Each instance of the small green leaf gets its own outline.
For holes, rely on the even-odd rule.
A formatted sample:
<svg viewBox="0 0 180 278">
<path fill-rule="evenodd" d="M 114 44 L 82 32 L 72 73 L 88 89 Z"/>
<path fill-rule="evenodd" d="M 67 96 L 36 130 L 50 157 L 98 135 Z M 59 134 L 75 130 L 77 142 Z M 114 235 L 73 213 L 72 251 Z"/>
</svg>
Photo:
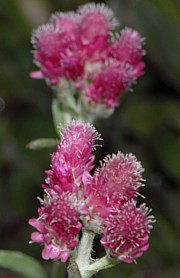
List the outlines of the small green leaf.
<svg viewBox="0 0 180 278">
<path fill-rule="evenodd" d="M 32 278 L 36 277 L 41 278 L 47 278 L 47 275 L 43 268 L 39 262 L 33 258 L 27 255 L 17 251 L 13 251 L 1 250 L 0 253 L 0 267 L 3 267 L 9 269 L 22 275 L 22 277 L 27 278 Z"/>
<path fill-rule="evenodd" d="M 50 138 L 40 138 L 35 140 L 34 140 L 27 144 L 26 147 L 29 149 L 33 150 L 37 150 L 45 148 L 51 148 L 56 146 L 58 141 L 56 139 Z"/>
</svg>

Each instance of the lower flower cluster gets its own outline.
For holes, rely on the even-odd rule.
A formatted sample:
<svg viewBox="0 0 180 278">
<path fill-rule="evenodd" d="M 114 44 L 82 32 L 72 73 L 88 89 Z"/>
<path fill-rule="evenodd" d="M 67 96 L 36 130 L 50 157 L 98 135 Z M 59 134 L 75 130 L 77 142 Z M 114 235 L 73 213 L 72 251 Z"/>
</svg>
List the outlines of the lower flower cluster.
<svg viewBox="0 0 180 278">
<path fill-rule="evenodd" d="M 43 244 L 42 259 L 54 259 L 66 262 L 75 248 L 78 244 L 82 227 L 92 231 L 101 236 L 100 242 L 104 247 L 108 256 L 115 258 L 118 260 L 130 263 L 140 256 L 148 249 L 149 245 L 148 241 L 153 222 L 155 221 L 153 216 L 149 215 L 150 211 L 144 203 L 137 207 L 137 200 L 139 187 L 143 186 L 143 181 L 142 176 L 143 168 L 134 155 L 130 154 L 125 155 L 120 152 L 111 156 L 107 156 L 101 164 L 99 168 L 95 170 L 93 175 L 91 172 L 94 166 L 93 162 L 95 157 L 92 153 L 98 144 L 95 142 L 101 140 L 100 136 L 92 125 L 79 121 L 73 121 L 61 129 L 61 140 L 52 156 L 51 163 L 51 169 L 46 171 L 47 177 L 43 185 L 44 191 L 44 198 L 39 200 L 41 205 L 38 211 L 38 218 L 33 218 L 29 220 L 29 224 L 38 230 L 31 235 L 31 242 L 37 242 Z"/>
</svg>

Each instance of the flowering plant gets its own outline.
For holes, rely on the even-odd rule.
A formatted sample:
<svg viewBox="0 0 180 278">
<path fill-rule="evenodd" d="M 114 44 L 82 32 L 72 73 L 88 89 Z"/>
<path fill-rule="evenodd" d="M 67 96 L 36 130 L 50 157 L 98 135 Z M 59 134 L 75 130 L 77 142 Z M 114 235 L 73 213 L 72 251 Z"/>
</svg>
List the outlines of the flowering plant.
<svg viewBox="0 0 180 278">
<path fill-rule="evenodd" d="M 33 232 L 31 236 L 32 242 L 43 243 L 43 247 L 42 256 L 45 260 L 50 259 L 55 259 L 66 263 L 71 257 L 76 263 L 81 276 L 76 277 L 90 277 L 95 273 L 101 269 L 109 267 L 120 262 L 130 263 L 143 254 L 149 247 L 148 240 L 154 217 L 148 213 L 151 211 L 143 204 L 137 207 L 137 200 L 139 187 L 143 185 L 143 180 L 141 175 L 144 169 L 133 154 L 125 155 L 120 152 L 106 157 L 100 167 L 92 175 L 91 172 L 93 168 L 94 156 L 92 152 L 96 146 L 95 141 L 101 139 L 94 127 L 87 123 L 79 121 L 73 121 L 61 129 L 61 140 L 51 158 L 51 169 L 46 171 L 47 177 L 43 185 L 44 191 L 44 198 L 40 200 L 41 206 L 38 210 L 38 219 L 33 218 L 29 220 L 30 225 L 36 228 L 38 232 Z M 100 243 L 105 247 L 106 255 L 102 259 L 93 260 L 91 256 L 93 240 L 96 234 L 101 235 Z M 80 240 L 80 230 L 82 235 Z M 72 270 L 70 267 L 70 274 Z"/>
<path fill-rule="evenodd" d="M 76 12 L 59 12 L 52 15 L 48 23 L 39 27 L 33 31 L 31 40 L 34 48 L 33 52 L 34 62 L 40 69 L 31 73 L 31 77 L 36 78 L 44 78 L 47 82 L 54 90 L 58 103 L 64 111 L 70 110 L 73 118 L 82 118 L 91 121 L 96 117 L 105 117 L 110 115 L 118 104 L 121 94 L 130 88 L 133 83 L 143 74 L 144 66 L 142 59 L 144 52 L 142 46 L 144 41 L 138 32 L 126 27 L 119 33 L 113 33 L 114 29 L 118 26 L 118 22 L 114 17 L 113 13 L 108 7 L 103 4 L 97 4 L 91 3 L 80 7 Z"/>
<path fill-rule="evenodd" d="M 92 3 L 80 7 L 77 12 L 59 13 L 52 15 L 48 23 L 33 31 L 32 38 L 34 62 L 40 70 L 31 72 L 30 76 L 34 78 L 43 78 L 54 91 L 52 106 L 53 119 L 59 138 L 58 140 L 46 138 L 36 140 L 29 143 L 28 148 L 33 149 L 57 146 L 51 157 L 50 169 L 46 171 L 46 178 L 43 186 L 44 194 L 40 201 L 37 218 L 31 218 L 28 223 L 37 230 L 31 234 L 31 242 L 38 242 L 43 246 L 42 255 L 43 260 L 51 259 L 67 264 L 68 278 L 76 277 L 89 278 L 99 271 L 113 266 L 121 262 L 131 263 L 141 256 L 149 247 L 149 235 L 154 219 L 145 203 L 138 205 L 139 189 L 145 184 L 142 175 L 143 169 L 140 163 L 133 154 L 124 154 L 120 151 L 116 154 L 106 156 L 98 168 L 94 170 L 95 150 L 102 139 L 92 124 L 99 117 L 109 117 L 119 104 L 119 99 L 124 92 L 131 88 L 132 84 L 143 74 L 144 69 L 143 54 L 143 40 L 138 32 L 127 27 L 119 33 L 113 33 L 118 24 L 112 12 L 106 5 Z M 95 235 L 99 238 L 100 243 L 105 251 L 105 255 L 97 259 L 91 258 Z M 44 278 L 46 275 L 39 264 L 21 253 L 20 260 L 30 265 L 32 262 L 40 277 Z M 20 255 L 7 252 L 0 254 L 0 258 L 4 258 L 8 255 L 15 259 Z M 24 274 L 18 266 L 12 266 L 20 272 Z M 30 273 L 28 277 L 34 277 Z"/>
</svg>

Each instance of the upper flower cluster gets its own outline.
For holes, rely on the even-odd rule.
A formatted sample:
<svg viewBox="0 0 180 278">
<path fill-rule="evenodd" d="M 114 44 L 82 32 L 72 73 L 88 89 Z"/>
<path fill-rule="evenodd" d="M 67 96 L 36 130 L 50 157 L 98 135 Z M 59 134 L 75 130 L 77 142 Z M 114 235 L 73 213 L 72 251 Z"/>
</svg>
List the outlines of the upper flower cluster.
<svg viewBox="0 0 180 278">
<path fill-rule="evenodd" d="M 46 78 L 50 84 L 55 85 L 61 84 L 61 80 L 64 79 L 71 83 L 74 88 L 83 89 L 84 93 L 84 103 L 89 107 L 99 106 L 104 109 L 108 109 L 117 106 L 120 95 L 130 87 L 138 77 L 143 74 L 144 64 L 142 60 L 143 50 L 142 48 L 143 40 L 137 31 L 127 28 L 121 31 L 121 34 L 113 34 L 112 32 L 118 24 L 111 10 L 103 4 L 98 4 L 92 3 L 81 6 L 76 12 L 61 12 L 53 14 L 48 23 L 39 27 L 32 35 L 33 52 L 34 60 L 40 70 L 30 74 L 35 78 Z"/>
<path fill-rule="evenodd" d="M 38 210 L 39 215 L 37 219 L 30 219 L 29 223 L 39 231 L 31 234 L 32 241 L 45 244 L 42 254 L 44 259 L 57 259 L 65 263 L 70 255 L 72 250 L 77 246 L 79 233 L 82 226 L 102 236 L 101 243 L 105 248 L 108 255 L 125 262 L 130 263 L 141 255 L 149 246 L 148 242 L 149 234 L 154 220 L 153 216 L 149 216 L 149 209 L 143 204 L 138 208 L 137 201 L 139 187 L 143 185 L 142 173 L 143 171 L 141 164 L 137 160 L 135 156 L 131 154 L 125 155 L 120 152 L 111 156 L 107 156 L 93 175 L 90 173 L 93 167 L 94 157 L 92 153 L 96 146 L 95 141 L 100 140 L 100 136 L 96 131 L 92 125 L 79 121 L 73 121 L 63 128 L 62 127 L 61 140 L 51 158 L 51 169 L 46 171 L 47 177 L 43 187 L 45 188 L 44 199 L 40 200 L 41 206 Z"/>
</svg>

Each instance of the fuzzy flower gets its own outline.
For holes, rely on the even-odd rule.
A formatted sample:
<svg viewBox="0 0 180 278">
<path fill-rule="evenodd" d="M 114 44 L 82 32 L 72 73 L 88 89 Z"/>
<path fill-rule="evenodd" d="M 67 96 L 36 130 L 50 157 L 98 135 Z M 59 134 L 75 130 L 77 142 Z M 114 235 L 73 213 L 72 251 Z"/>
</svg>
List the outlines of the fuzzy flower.
<svg viewBox="0 0 180 278">
<path fill-rule="evenodd" d="M 31 41 L 35 49 L 33 53 L 34 53 L 34 60 L 36 64 L 40 67 L 41 71 L 41 76 L 49 79 L 50 83 L 54 84 L 58 83 L 60 77 L 64 77 L 70 80 L 75 80 L 82 75 L 83 71 L 83 66 L 82 61 L 79 56 L 78 39 L 79 21 L 79 17 L 72 13 L 57 13 L 51 17 L 50 23 L 39 27 L 37 30 L 33 31 L 32 37 Z M 31 76 L 36 78 L 36 73 L 32 72 Z M 38 73 L 37 76 L 38 79 Z"/>
<path fill-rule="evenodd" d="M 104 51 L 108 45 L 108 41 L 110 37 L 110 31 L 114 29 L 114 27 L 119 24 L 118 23 L 115 19 L 113 13 L 108 7 L 103 4 L 100 4 L 90 3 L 80 7 L 78 11 L 79 12 L 81 16 L 80 37 L 82 49 L 86 52 L 88 58 L 92 57 L 93 54 L 98 53 L 99 53 L 100 56 L 100 52 Z"/>
<path fill-rule="evenodd" d="M 52 188 L 58 192 L 65 191 L 70 191 L 76 193 L 81 185 L 84 173 L 92 171 L 95 156 L 92 153 L 95 147 L 95 141 L 100 139 L 100 136 L 92 125 L 84 123 L 80 121 L 73 121 L 62 129 L 61 136 L 61 140 L 51 158 L 52 163 L 51 165 L 51 169 L 46 172 L 48 176 L 45 182 Z"/>
<path fill-rule="evenodd" d="M 34 78 L 41 78 L 48 77 L 50 81 L 52 84 L 57 83 L 59 76 L 61 76 L 60 60 L 62 55 L 61 54 L 59 50 L 62 48 L 59 33 L 55 32 L 54 28 L 52 24 L 48 24 L 41 26 L 35 31 L 33 33 L 31 41 L 35 49 L 33 52 L 34 60 L 34 61 L 39 68 L 40 66 L 40 71 L 36 71 L 31 73 L 30 76 Z"/>
<path fill-rule="evenodd" d="M 141 165 L 141 164 L 134 155 L 130 154 L 125 155 L 119 151 L 116 155 L 114 154 L 111 156 L 108 155 L 104 160 L 104 162 L 101 167 L 96 171 L 92 180 L 96 183 L 92 185 L 101 196 L 106 196 L 106 197 L 110 203 L 112 194 L 115 192 L 119 194 L 121 200 L 125 200 L 126 201 L 135 197 L 138 190 L 141 185 L 142 187 L 142 173 L 144 170 Z"/>
<path fill-rule="evenodd" d="M 87 199 L 87 205 L 89 208 L 89 214 L 86 218 L 87 223 L 92 226 L 92 230 L 93 229 L 100 232 L 103 227 L 105 219 L 107 218 L 111 210 L 117 207 L 121 206 L 128 201 L 136 198 L 138 194 L 138 190 L 140 186 L 143 186 L 142 181 L 143 181 L 142 176 L 143 169 L 140 162 L 138 162 L 135 156 L 131 154 L 125 155 L 119 151 L 117 155 L 107 156 L 99 169 L 97 169 L 92 178 L 90 175 L 84 178 L 84 194 Z"/>
<path fill-rule="evenodd" d="M 117 35 L 117 38 L 114 38 L 114 42 L 110 45 L 108 51 L 109 57 L 113 57 L 115 59 L 120 62 L 124 62 L 134 67 L 136 74 L 136 78 L 137 78 L 143 74 L 144 64 L 142 61 L 142 55 L 144 55 L 144 51 L 142 47 L 144 42 L 144 40 L 136 30 L 133 30 L 129 28 L 124 28 L 121 33 L 121 36 Z"/>
<path fill-rule="evenodd" d="M 113 36 L 112 32 L 118 24 L 111 9 L 109 9 L 106 5 L 102 4 L 89 3 L 82 6 L 75 12 L 58 12 L 51 16 L 50 21 L 45 25 L 40 26 L 37 30 L 33 31 L 32 38 L 34 63 L 39 67 L 39 71 L 32 72 L 30 77 L 39 78 L 45 78 L 50 84 L 60 86 L 64 77 L 70 84 L 75 92 L 77 88 L 83 95 L 83 102 L 87 109 L 99 111 L 100 114 L 107 112 L 112 108 L 118 105 L 119 99 L 122 93 L 130 88 L 137 78 L 143 74 L 144 64 L 142 60 L 143 50 L 142 48 L 143 40 L 137 31 L 127 28 L 122 31 L 120 35 Z"/>
<path fill-rule="evenodd" d="M 65 77 L 68 81 L 78 82 L 83 76 L 86 61 L 93 59 L 92 55 L 96 55 L 95 61 L 103 59 L 97 56 L 97 52 L 101 57 L 101 52 L 107 47 L 107 43 L 109 38 L 110 30 L 112 30 L 116 24 L 116 21 L 111 10 L 103 4 L 93 4 L 87 4 L 79 8 L 78 13 L 70 12 L 65 13 L 59 12 L 52 15 L 48 24 L 40 26 L 37 30 L 33 31 L 32 38 L 31 40 L 35 50 L 33 51 L 34 57 L 34 61 L 40 69 L 40 71 L 31 73 L 31 76 L 37 78 L 47 78 L 51 84 L 57 84 L 61 77 Z"/>
<path fill-rule="evenodd" d="M 54 259 L 66 262 L 70 256 L 72 251 L 78 244 L 79 233 L 82 227 L 98 234 L 102 235 L 101 243 L 109 255 L 122 261 L 129 263 L 139 257 L 149 246 L 148 242 L 149 234 L 154 220 L 153 216 L 149 216 L 149 211 L 144 204 L 139 207 L 136 206 L 138 196 L 140 195 L 138 191 L 143 184 L 142 174 L 143 170 L 141 164 L 134 155 L 130 154 L 125 155 L 120 152 L 111 156 L 107 156 L 92 176 L 91 171 L 93 167 L 94 157 L 92 153 L 95 148 L 95 140 L 100 139 L 100 136 L 92 125 L 79 121 L 73 121 L 61 128 L 61 140 L 51 158 L 51 169 L 46 171 L 47 175 L 43 200 L 40 200 L 41 206 L 38 210 L 38 218 L 29 219 L 29 224 L 36 228 L 37 232 L 32 233 L 31 238 L 32 242 L 42 243 L 44 246 L 42 253 L 43 259 Z"/>
<path fill-rule="evenodd" d="M 32 242 L 42 243 L 44 246 L 42 253 L 42 257 L 46 260 L 50 259 L 54 259 L 66 262 L 70 255 L 70 253 L 75 247 L 78 243 L 78 235 L 82 225 L 79 221 L 78 208 L 78 204 L 75 196 L 67 192 L 63 192 L 60 196 L 55 192 L 51 190 L 50 192 L 47 191 L 44 198 L 41 202 L 42 206 L 38 211 L 39 216 L 36 220 L 35 218 L 29 220 L 29 224 L 39 231 L 32 233 L 31 238 Z"/>
<path fill-rule="evenodd" d="M 140 207 L 136 207 L 136 203 L 133 201 L 129 201 L 123 205 L 120 209 L 116 209 L 110 213 L 106 220 L 106 227 L 104 231 L 104 235 L 101 240 L 101 244 L 105 247 L 107 252 L 111 256 L 127 263 L 131 263 L 132 262 L 143 254 L 143 252 L 147 250 L 149 246 L 148 240 L 150 231 L 152 228 L 152 223 L 154 222 L 154 218 L 152 215 L 148 215 L 150 211 L 143 203 Z"/>
<path fill-rule="evenodd" d="M 90 103 L 93 105 L 101 105 L 104 110 L 105 110 L 112 107 L 118 106 L 120 96 L 123 92 L 127 90 L 136 79 L 136 73 L 133 67 L 128 64 L 124 63 L 122 63 L 116 64 L 118 63 L 110 65 L 110 66 L 103 69 L 95 74 L 92 83 L 86 89 L 86 93 L 85 95 L 87 99 L 88 103 Z"/>
</svg>

